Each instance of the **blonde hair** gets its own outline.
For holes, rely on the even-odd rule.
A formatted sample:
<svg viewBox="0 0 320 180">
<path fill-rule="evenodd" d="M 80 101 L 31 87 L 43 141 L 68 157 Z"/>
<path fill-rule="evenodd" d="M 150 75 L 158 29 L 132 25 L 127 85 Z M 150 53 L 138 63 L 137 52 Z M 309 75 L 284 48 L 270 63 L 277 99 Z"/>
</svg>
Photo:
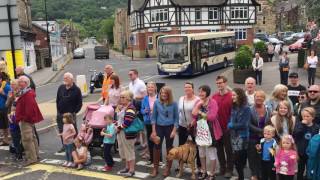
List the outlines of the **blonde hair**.
<svg viewBox="0 0 320 180">
<path fill-rule="evenodd" d="M 308 107 L 304 108 L 301 112 L 301 114 L 304 113 L 309 113 L 314 119 L 316 115 L 316 112 L 314 108 L 312 107 Z"/>
<path fill-rule="evenodd" d="M 127 100 L 131 102 L 133 100 L 133 96 L 134 97 L 132 92 L 128 90 L 124 90 L 126 91 L 122 91 L 120 95 L 121 96 L 125 97 Z"/>
<path fill-rule="evenodd" d="M 291 146 L 290 150 L 292 150 L 296 151 L 297 150 L 296 147 L 295 142 L 292 136 L 288 134 L 284 135 L 280 140 L 279 146 L 281 150 L 282 148 L 283 150 L 282 142 L 286 140 L 289 140 L 287 141 L 291 142 Z"/>
<path fill-rule="evenodd" d="M 261 95 L 264 99 L 265 101 L 266 99 L 266 93 L 262 90 L 259 90 L 255 91 L 254 97 L 258 96 L 257 95 L 257 94 Z"/>
<path fill-rule="evenodd" d="M 288 91 L 288 90 L 287 86 L 280 84 L 279 84 L 275 86 L 273 91 L 272 94 L 272 98 L 275 99 L 279 99 L 280 94 L 284 91 Z M 285 98 L 288 98 L 288 94 L 287 97 Z"/>
<path fill-rule="evenodd" d="M 275 127 L 278 133 L 281 134 L 283 133 L 283 122 L 287 117 L 288 123 L 289 133 L 292 134 L 294 129 L 293 115 L 292 113 L 291 106 L 289 102 L 290 101 L 282 100 L 284 101 L 280 101 L 277 107 L 276 122 Z M 279 112 L 280 105 L 283 105 L 287 107 L 288 111 L 288 112 L 285 117 L 285 118 L 280 115 Z"/>
<path fill-rule="evenodd" d="M 4 72 L 7 73 L 8 72 L 7 67 L 7 65 L 5 61 L 0 61 L 0 72 Z"/>
<path fill-rule="evenodd" d="M 162 87 L 159 93 L 160 94 L 159 101 L 163 104 L 169 105 L 173 103 L 173 97 L 172 90 L 169 86 L 165 86 L 163 87 Z M 161 94 L 162 92 L 167 94 L 168 98 L 166 101 L 163 100 Z"/>
<path fill-rule="evenodd" d="M 268 125 L 264 127 L 263 131 L 265 131 L 273 133 L 274 136 L 276 131 L 276 130 L 273 126 L 269 125 Z"/>
</svg>

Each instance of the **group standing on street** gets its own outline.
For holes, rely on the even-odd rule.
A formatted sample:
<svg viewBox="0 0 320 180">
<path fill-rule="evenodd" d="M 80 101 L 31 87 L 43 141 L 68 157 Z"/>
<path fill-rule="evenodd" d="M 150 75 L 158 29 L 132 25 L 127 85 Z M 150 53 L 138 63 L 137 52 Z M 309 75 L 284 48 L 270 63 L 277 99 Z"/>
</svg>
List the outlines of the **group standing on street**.
<svg viewBox="0 0 320 180">
<path fill-rule="evenodd" d="M 212 180 L 219 176 L 230 178 L 234 175 L 235 168 L 239 180 L 244 180 L 244 169 L 248 161 L 252 180 L 276 180 L 293 180 L 296 175 L 299 179 L 312 179 L 320 173 L 316 168 L 310 166 L 310 162 L 320 165 L 314 158 L 314 152 L 320 152 L 320 147 L 313 144 L 319 141 L 320 111 L 320 86 L 314 84 L 315 69 L 318 61 L 313 50 L 306 61 L 308 65 L 308 89 L 299 83 L 299 74 L 295 72 L 290 72 L 289 59 L 284 51 L 279 58 L 280 84 L 275 85 L 272 94 L 268 95 L 262 90 L 256 87 L 262 83 L 263 60 L 257 52 L 251 64 L 256 75 L 245 80 L 245 88 L 235 88 L 231 89 L 228 85 L 228 79 L 224 76 L 218 76 L 213 80 L 218 91 L 212 93 L 210 85 L 202 85 L 196 88 L 192 82 L 184 82 L 184 95 L 175 100 L 172 87 L 165 85 L 158 90 L 157 83 L 151 81 L 146 83 L 139 78 L 139 72 L 135 69 L 130 69 L 128 75 L 130 82 L 127 89 L 123 88 L 119 77 L 114 71 L 112 65 L 106 65 L 101 95 L 103 100 L 103 105 L 112 107 L 116 115 L 106 115 L 102 118 L 106 125 L 99 134 L 103 139 L 103 155 L 105 162 L 104 171 L 111 171 L 114 165 L 111 148 L 117 146 L 120 157 L 125 163 L 118 173 L 123 176 L 130 177 L 135 175 L 137 151 L 141 150 L 140 156 L 150 162 L 153 166 L 150 173 L 150 177 L 159 177 L 160 162 L 166 163 L 162 175 L 170 177 L 173 161 L 164 157 L 174 148 L 174 139 L 178 136 L 179 145 L 183 145 L 190 139 L 196 146 L 196 163 L 198 171 L 197 179 L 207 179 Z M 35 86 L 31 77 L 23 73 L 23 68 L 19 67 L 16 71 L 20 78 L 10 81 L 6 72 L 1 72 L 0 77 L 1 84 L 0 91 L 0 129 L 4 136 L 3 144 L 9 144 L 10 133 L 16 159 L 22 159 L 24 150 L 27 165 L 39 162 L 39 141 L 36 134 L 35 124 L 43 120 L 43 118 L 36 101 Z M 74 76 L 68 72 L 63 75 L 63 84 L 59 86 L 56 99 L 58 135 L 61 139 L 61 148 L 59 152 L 65 152 L 66 160 L 63 166 L 81 169 L 92 163 L 90 148 L 83 138 L 79 138 L 77 124 L 77 114 L 83 106 L 81 91 L 74 82 Z M 270 45 L 269 57 L 272 59 L 274 53 Z M 164 152 L 162 147 L 164 141 L 166 148 Z"/>
</svg>

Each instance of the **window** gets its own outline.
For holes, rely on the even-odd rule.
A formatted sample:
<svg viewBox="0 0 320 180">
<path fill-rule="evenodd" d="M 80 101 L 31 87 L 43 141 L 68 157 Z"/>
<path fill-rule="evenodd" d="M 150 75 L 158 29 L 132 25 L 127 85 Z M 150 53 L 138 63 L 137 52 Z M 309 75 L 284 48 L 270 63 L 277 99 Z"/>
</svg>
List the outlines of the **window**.
<svg viewBox="0 0 320 180">
<path fill-rule="evenodd" d="M 201 58 L 205 58 L 208 57 L 209 46 L 209 42 L 205 40 L 203 41 L 201 41 Z"/>
<path fill-rule="evenodd" d="M 233 30 L 235 31 L 235 38 L 238 40 L 246 40 L 247 38 L 247 30 L 245 29 L 237 29 Z"/>
<path fill-rule="evenodd" d="M 262 5 L 258 6 L 258 12 L 262 12 L 262 6 L 260 6 Z"/>
<path fill-rule="evenodd" d="M 209 8 L 209 20 L 217 20 L 218 18 L 218 8 Z"/>
<path fill-rule="evenodd" d="M 266 22 L 265 19 L 266 21 L 265 15 L 263 18 L 263 24 L 267 23 Z"/>
<path fill-rule="evenodd" d="M 26 65 L 29 66 L 30 66 L 30 51 L 29 50 L 25 50 L 26 55 L 25 53 L 26 59 Z"/>
<path fill-rule="evenodd" d="M 248 7 L 232 7 L 231 10 L 231 19 L 243 19 L 248 18 Z"/>
<path fill-rule="evenodd" d="M 152 10 L 151 15 L 151 22 L 159 22 L 168 21 L 168 9 L 158 9 L 156 10 Z"/>
<path fill-rule="evenodd" d="M 201 19 L 201 8 L 195 8 L 195 19 L 196 21 L 200 21 Z"/>
<path fill-rule="evenodd" d="M 211 40 L 209 40 L 209 56 L 214 56 L 215 54 L 215 40 L 213 39 Z"/>
<path fill-rule="evenodd" d="M 221 39 L 215 39 L 215 53 L 218 54 L 222 53 L 222 44 Z"/>
<path fill-rule="evenodd" d="M 153 49 L 153 37 L 152 36 L 148 36 L 148 48 L 149 50 Z"/>
<path fill-rule="evenodd" d="M 131 26 L 136 26 L 136 20 L 135 15 L 131 15 L 133 16 L 129 16 L 131 17 L 131 22 L 130 20 Z"/>
</svg>

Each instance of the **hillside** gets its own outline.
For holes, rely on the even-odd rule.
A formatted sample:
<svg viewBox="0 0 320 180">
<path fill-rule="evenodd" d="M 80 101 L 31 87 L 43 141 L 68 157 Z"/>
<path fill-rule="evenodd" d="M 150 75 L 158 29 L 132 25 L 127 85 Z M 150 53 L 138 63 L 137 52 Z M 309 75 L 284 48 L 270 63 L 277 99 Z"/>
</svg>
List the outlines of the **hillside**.
<svg viewBox="0 0 320 180">
<path fill-rule="evenodd" d="M 113 15 L 116 8 L 127 7 L 127 0 L 47 0 L 47 6 L 48 16 L 49 20 L 65 19 L 70 20 L 70 19 L 80 25 L 85 30 L 83 36 L 99 36 L 99 32 L 103 24 L 102 20 L 113 19 Z M 45 19 L 44 6 L 44 0 L 32 0 L 32 16 L 33 20 Z"/>
</svg>

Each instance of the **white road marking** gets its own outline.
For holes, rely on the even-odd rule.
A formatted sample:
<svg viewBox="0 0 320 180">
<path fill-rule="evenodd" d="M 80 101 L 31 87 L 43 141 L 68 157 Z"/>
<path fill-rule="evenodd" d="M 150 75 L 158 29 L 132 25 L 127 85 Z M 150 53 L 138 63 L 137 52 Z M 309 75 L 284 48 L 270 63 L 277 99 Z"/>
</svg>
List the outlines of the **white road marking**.
<svg viewBox="0 0 320 180">
<path fill-rule="evenodd" d="M 184 180 L 184 179 L 172 177 L 167 177 L 163 180 Z"/>
<path fill-rule="evenodd" d="M 9 146 L 0 146 L 0 150 L 9 151 L 10 147 L 9 149 Z M 44 154 L 44 152 L 40 150 L 39 151 L 40 154 Z"/>
</svg>

